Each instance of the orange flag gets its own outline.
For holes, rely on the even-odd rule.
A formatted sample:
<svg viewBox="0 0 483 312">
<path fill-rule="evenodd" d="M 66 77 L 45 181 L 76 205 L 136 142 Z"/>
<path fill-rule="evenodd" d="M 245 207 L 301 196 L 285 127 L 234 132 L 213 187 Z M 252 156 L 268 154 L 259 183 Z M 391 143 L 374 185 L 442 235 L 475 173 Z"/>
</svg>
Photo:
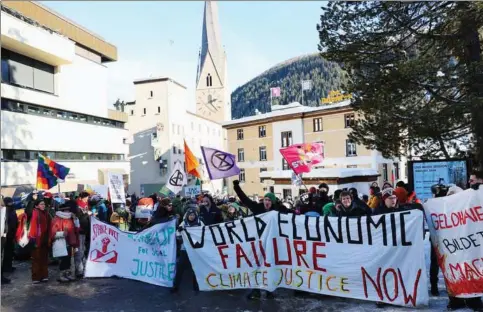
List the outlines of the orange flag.
<svg viewBox="0 0 483 312">
<path fill-rule="evenodd" d="M 198 168 L 200 165 L 197 159 L 191 151 L 188 146 L 186 142 L 187 141 L 184 141 L 185 159 L 187 173 L 192 175 L 198 178 L 201 178 L 201 174 L 199 173 Z"/>
</svg>

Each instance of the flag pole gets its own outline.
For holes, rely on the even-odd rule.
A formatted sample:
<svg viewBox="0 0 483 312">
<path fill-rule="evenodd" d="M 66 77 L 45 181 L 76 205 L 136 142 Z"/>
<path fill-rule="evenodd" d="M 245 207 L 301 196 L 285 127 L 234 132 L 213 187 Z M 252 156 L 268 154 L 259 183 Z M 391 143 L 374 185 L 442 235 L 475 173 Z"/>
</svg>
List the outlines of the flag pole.
<svg viewBox="0 0 483 312">
<path fill-rule="evenodd" d="M 303 84 L 303 79 L 301 82 L 301 105 L 303 106 L 304 93 L 302 92 L 304 91 Z"/>
</svg>

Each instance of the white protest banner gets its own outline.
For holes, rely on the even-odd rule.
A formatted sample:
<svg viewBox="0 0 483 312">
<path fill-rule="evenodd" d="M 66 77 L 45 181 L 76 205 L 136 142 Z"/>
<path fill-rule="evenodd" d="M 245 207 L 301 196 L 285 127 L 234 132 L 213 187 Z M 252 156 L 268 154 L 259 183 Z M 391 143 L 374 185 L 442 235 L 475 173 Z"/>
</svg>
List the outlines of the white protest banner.
<svg viewBox="0 0 483 312">
<path fill-rule="evenodd" d="M 201 290 L 214 290 L 251 289 L 256 288 L 272 291 L 280 287 L 334 296 L 384 302 L 396 305 L 415 307 L 429 303 L 423 237 L 423 215 L 421 211 L 415 210 L 377 216 L 352 218 L 318 217 L 297 216 L 293 214 L 284 214 L 273 211 L 265 214 L 222 224 L 200 227 L 187 228 L 183 233 L 184 242 Z"/>
<path fill-rule="evenodd" d="M 483 202 L 483 189 L 477 190 L 470 189 L 450 196 L 430 199 L 424 204 L 424 208 L 433 246 L 438 257 L 438 262 L 444 275 L 447 289 L 449 295 L 462 298 L 479 297 L 483 295 Z"/>
<path fill-rule="evenodd" d="M 167 184 L 165 186 L 175 194 L 178 194 L 182 189 L 184 185 L 186 185 L 187 181 L 187 177 L 185 172 L 180 162 L 177 162 L 168 178 Z"/>
<path fill-rule="evenodd" d="M 168 287 L 172 287 L 175 275 L 176 263 L 176 241 L 175 232 L 176 220 L 165 223 L 155 225 L 141 232 L 135 234 L 124 232 L 114 227 L 104 223 L 95 218 L 91 217 L 91 240 L 89 254 L 86 264 L 85 277 L 106 277 L 117 276 L 137 280 L 156 285 Z"/>
<path fill-rule="evenodd" d="M 198 185 L 194 185 L 190 186 L 185 186 L 184 189 L 184 196 L 188 197 L 189 196 L 195 196 L 201 194 L 201 187 Z"/>
<path fill-rule="evenodd" d="M 123 179 L 122 174 L 118 174 L 109 172 L 108 175 L 108 185 L 111 199 L 111 203 L 124 203 L 125 205 L 125 196 Z"/>
</svg>

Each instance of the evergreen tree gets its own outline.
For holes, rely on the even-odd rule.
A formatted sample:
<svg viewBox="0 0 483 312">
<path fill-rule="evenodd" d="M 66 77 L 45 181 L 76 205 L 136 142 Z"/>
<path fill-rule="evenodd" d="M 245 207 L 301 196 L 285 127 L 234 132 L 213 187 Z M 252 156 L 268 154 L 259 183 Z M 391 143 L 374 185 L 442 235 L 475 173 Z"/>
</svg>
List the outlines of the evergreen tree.
<svg viewBox="0 0 483 312">
<path fill-rule="evenodd" d="M 350 75 L 350 80 L 345 89 L 354 95 L 353 107 L 363 116 L 354 127 L 350 137 L 358 143 L 381 151 L 384 156 L 399 156 L 408 152 L 423 158 L 434 158 L 467 155 L 469 150 L 475 150 L 478 161 L 483 164 L 483 70 L 482 54 L 483 2 L 393 2 L 371 1 L 367 2 L 329 2 L 322 12 L 318 29 L 320 42 L 319 49 L 325 59 L 343 64 Z"/>
</svg>

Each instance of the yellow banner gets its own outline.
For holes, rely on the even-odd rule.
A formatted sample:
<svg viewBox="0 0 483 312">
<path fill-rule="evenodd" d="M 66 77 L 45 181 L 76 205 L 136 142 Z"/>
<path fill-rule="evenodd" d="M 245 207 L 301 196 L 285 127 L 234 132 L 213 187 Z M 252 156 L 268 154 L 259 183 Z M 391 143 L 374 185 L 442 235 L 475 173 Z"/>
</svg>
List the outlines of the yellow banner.
<svg viewBox="0 0 483 312">
<path fill-rule="evenodd" d="M 328 97 L 324 98 L 321 98 L 322 105 L 323 104 L 327 104 L 337 102 L 339 102 L 353 98 L 351 94 L 344 94 L 340 91 L 336 90 L 338 91 L 330 91 Z"/>
</svg>

